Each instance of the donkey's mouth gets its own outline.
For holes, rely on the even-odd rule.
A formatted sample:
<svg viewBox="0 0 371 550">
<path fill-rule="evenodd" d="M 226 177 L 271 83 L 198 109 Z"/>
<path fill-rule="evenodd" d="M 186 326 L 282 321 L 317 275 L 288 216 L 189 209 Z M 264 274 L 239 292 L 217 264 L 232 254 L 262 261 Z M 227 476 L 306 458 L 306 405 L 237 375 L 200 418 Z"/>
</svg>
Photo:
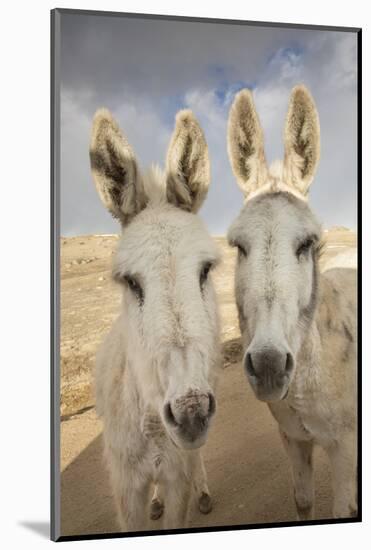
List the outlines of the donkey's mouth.
<svg viewBox="0 0 371 550">
<path fill-rule="evenodd" d="M 191 450 L 199 448 L 205 444 L 207 438 L 209 425 L 208 419 L 202 419 L 202 421 L 197 425 L 178 424 L 168 425 L 168 433 L 172 442 L 174 443 L 176 447 L 187 450 Z"/>
<path fill-rule="evenodd" d="M 289 383 L 286 382 L 285 384 L 279 383 L 267 384 L 261 383 L 255 378 L 257 377 L 248 376 L 249 381 L 252 388 L 254 392 L 256 397 L 261 401 L 266 402 L 276 402 L 285 400 L 288 396 L 289 392 Z"/>
<path fill-rule="evenodd" d="M 179 434 L 169 434 L 172 442 L 177 448 L 185 450 L 193 450 L 197 449 L 201 447 L 206 443 L 207 435 L 208 430 L 206 430 L 196 438 L 192 439 L 185 437 Z"/>
<path fill-rule="evenodd" d="M 165 403 L 163 413 L 164 423 L 171 438 L 177 446 L 186 449 L 195 449 L 200 447 L 206 442 L 210 421 L 215 412 L 216 407 L 215 398 L 211 392 L 200 392 L 195 390 L 177 398 L 170 402 Z"/>
</svg>

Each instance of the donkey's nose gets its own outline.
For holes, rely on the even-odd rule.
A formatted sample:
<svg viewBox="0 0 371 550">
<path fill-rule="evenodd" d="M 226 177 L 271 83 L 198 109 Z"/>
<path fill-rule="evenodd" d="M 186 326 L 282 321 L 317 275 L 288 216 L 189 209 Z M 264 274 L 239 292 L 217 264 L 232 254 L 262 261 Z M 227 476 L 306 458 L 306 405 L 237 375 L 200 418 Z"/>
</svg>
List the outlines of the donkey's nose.
<svg viewBox="0 0 371 550">
<path fill-rule="evenodd" d="M 287 351 L 282 351 L 275 348 L 265 348 L 257 350 L 249 349 L 245 355 L 244 364 L 250 383 L 257 397 L 264 401 L 274 401 L 282 399 L 286 397 L 291 379 L 291 375 L 294 368 L 294 360 L 292 354 Z"/>
<path fill-rule="evenodd" d="M 179 437 L 183 440 L 192 443 L 204 435 L 207 430 L 210 419 L 215 412 L 216 406 L 214 395 L 210 392 L 202 394 L 197 392 L 193 392 L 178 398 L 171 402 L 167 402 L 164 407 L 164 418 L 170 427 L 175 428 Z"/>
<path fill-rule="evenodd" d="M 268 348 L 262 350 L 247 352 L 245 359 L 245 367 L 249 376 L 254 376 L 260 379 L 270 375 L 276 376 L 289 375 L 293 368 L 293 358 L 291 353 L 280 351 L 274 348 Z"/>
</svg>

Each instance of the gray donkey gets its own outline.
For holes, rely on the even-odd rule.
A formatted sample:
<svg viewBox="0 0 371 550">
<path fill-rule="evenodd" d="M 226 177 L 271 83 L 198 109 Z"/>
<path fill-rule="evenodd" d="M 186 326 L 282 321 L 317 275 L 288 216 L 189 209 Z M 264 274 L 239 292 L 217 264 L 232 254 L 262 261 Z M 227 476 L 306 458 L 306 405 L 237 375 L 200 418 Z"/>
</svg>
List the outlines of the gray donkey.
<svg viewBox="0 0 371 550">
<path fill-rule="evenodd" d="M 246 199 L 241 212 L 230 228 L 228 235 L 229 243 L 238 248 L 235 282 L 235 290 L 244 350 L 243 365 L 256 397 L 266 402 L 278 424 L 281 437 L 291 462 L 296 506 L 299 520 L 313 518 L 314 498 L 312 457 L 314 444 L 325 448 L 331 463 L 334 496 L 333 517 L 342 518 L 356 514 L 357 439 L 356 424 L 357 399 L 356 384 L 356 269 L 335 267 L 320 273 L 321 228 L 307 201 L 308 190 L 319 162 L 320 134 L 318 114 L 312 97 L 304 86 L 297 86 L 292 90 L 284 133 L 285 153 L 283 162 L 275 162 L 269 170 L 265 161 L 262 129 L 255 109 L 251 92 L 245 89 L 238 93 L 231 108 L 228 126 L 228 150 L 233 171 Z"/>
</svg>

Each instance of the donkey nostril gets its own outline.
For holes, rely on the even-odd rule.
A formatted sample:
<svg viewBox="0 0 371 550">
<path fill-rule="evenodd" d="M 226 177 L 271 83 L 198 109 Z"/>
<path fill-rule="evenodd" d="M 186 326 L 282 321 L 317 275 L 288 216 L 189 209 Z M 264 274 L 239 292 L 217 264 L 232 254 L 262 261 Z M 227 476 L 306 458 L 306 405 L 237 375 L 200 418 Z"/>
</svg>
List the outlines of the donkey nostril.
<svg viewBox="0 0 371 550">
<path fill-rule="evenodd" d="M 216 407 L 216 402 L 214 397 L 212 393 L 209 392 L 208 394 L 209 400 L 209 407 L 208 416 L 210 417 L 215 413 Z"/>
<path fill-rule="evenodd" d="M 169 402 L 165 404 L 164 409 L 164 416 L 167 422 L 172 425 L 174 426 L 178 426 L 178 424 L 175 418 L 171 408 L 170 402 Z"/>
<path fill-rule="evenodd" d="M 256 377 L 257 375 L 257 374 L 253 366 L 252 358 L 250 353 L 247 353 L 246 357 L 245 364 L 248 374 L 249 374 Z"/>
<path fill-rule="evenodd" d="M 287 353 L 286 359 L 285 372 L 286 374 L 290 374 L 292 371 L 294 367 L 294 363 L 293 356 L 290 354 L 292 353 Z"/>
</svg>

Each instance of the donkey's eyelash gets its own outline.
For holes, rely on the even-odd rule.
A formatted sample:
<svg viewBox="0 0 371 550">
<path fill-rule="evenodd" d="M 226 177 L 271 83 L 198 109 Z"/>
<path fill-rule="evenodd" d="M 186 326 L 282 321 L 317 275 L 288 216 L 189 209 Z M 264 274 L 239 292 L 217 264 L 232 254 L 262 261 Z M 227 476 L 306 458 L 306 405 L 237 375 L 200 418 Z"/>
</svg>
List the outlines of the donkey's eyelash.
<svg viewBox="0 0 371 550">
<path fill-rule="evenodd" d="M 236 245 L 236 246 L 239 252 L 245 257 L 247 257 L 248 254 L 246 248 L 239 244 Z"/>
<path fill-rule="evenodd" d="M 325 242 L 322 238 L 315 243 L 315 252 L 317 256 L 317 258 L 320 258 L 322 255 L 325 249 Z"/>
<path fill-rule="evenodd" d="M 206 262 L 202 267 L 200 273 L 200 283 L 201 289 L 204 284 L 205 283 L 209 273 L 213 266 L 213 263 L 211 262 Z"/>
<path fill-rule="evenodd" d="M 241 243 L 236 241 L 232 241 L 231 243 L 230 241 L 231 246 L 232 246 L 238 249 L 239 252 L 245 257 L 247 257 L 248 253 L 248 249 L 246 245 L 242 245 Z"/>
<path fill-rule="evenodd" d="M 200 269 L 199 280 L 201 291 L 202 291 L 207 280 L 210 272 L 212 270 L 218 265 L 220 261 L 219 258 L 215 258 L 204 262 Z"/>
<path fill-rule="evenodd" d="M 143 305 L 144 301 L 144 293 L 142 288 L 138 281 L 132 276 L 130 275 L 125 275 L 121 278 L 127 285 L 131 291 L 135 294 L 138 299 L 140 305 Z"/>
<path fill-rule="evenodd" d="M 243 257 L 247 257 L 248 255 L 248 248 L 247 246 L 242 244 L 238 242 L 235 242 L 234 245 L 238 250 L 238 251 Z"/>
<path fill-rule="evenodd" d="M 302 241 L 299 245 L 296 250 L 296 255 L 298 258 L 302 255 L 308 252 L 317 240 L 316 237 L 308 237 Z"/>
</svg>

